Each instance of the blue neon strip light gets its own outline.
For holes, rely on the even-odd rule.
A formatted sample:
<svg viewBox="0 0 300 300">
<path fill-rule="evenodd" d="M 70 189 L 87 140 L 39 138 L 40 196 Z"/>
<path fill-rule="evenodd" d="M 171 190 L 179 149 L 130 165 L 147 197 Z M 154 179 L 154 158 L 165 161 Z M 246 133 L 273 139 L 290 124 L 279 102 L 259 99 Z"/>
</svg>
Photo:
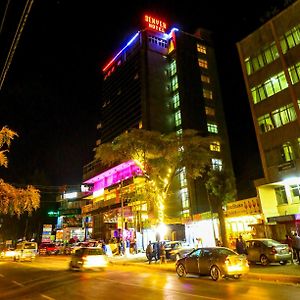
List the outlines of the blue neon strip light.
<svg viewBox="0 0 300 300">
<path fill-rule="evenodd" d="M 126 45 L 125 47 L 120 50 L 108 64 L 103 68 L 103 72 L 105 72 L 112 64 L 116 59 L 126 48 L 130 46 L 137 37 L 139 35 L 140 31 L 138 31 L 130 40 Z"/>
<path fill-rule="evenodd" d="M 175 31 L 179 31 L 179 29 L 174 27 L 174 29 L 173 27 L 168 35 L 167 33 L 168 38 L 171 38 L 172 37 L 172 33 Z"/>
</svg>

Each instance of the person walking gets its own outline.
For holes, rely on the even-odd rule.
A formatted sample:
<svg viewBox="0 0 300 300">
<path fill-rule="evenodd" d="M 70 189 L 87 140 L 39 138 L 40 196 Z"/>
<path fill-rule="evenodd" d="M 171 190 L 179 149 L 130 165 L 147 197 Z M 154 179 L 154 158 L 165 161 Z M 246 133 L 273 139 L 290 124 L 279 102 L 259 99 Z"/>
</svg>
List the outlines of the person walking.
<svg viewBox="0 0 300 300">
<path fill-rule="evenodd" d="M 161 265 L 162 263 L 166 263 L 166 252 L 164 243 L 162 242 L 160 246 L 160 261 Z"/>
<path fill-rule="evenodd" d="M 298 264 L 300 264 L 300 238 L 298 234 L 296 233 L 298 232 L 295 232 L 294 237 L 294 249 L 296 257 Z"/>
<path fill-rule="evenodd" d="M 290 237 L 287 233 L 285 237 L 287 238 L 283 241 L 283 243 L 288 245 L 288 249 L 290 253 L 291 251 L 292 257 L 291 263 L 293 264 L 294 263 L 293 261 L 294 255 L 293 251 L 294 253 L 293 248 L 293 241 L 291 237 Z"/>
<path fill-rule="evenodd" d="M 246 254 L 245 244 L 242 238 L 242 236 L 238 237 L 240 238 L 236 238 L 236 252 L 239 254 Z"/>
<path fill-rule="evenodd" d="M 153 253 L 153 248 L 150 240 L 148 246 L 147 244 L 146 252 L 146 256 L 149 262 L 149 264 L 151 264 Z"/>
</svg>

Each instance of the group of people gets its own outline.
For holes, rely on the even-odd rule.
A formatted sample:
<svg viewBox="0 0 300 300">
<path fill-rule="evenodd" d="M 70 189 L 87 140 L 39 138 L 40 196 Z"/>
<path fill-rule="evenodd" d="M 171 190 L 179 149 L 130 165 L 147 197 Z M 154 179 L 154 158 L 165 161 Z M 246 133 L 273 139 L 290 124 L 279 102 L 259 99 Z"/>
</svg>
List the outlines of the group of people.
<svg viewBox="0 0 300 300">
<path fill-rule="evenodd" d="M 284 243 L 288 245 L 289 248 L 293 255 L 293 259 L 297 260 L 296 261 L 296 263 L 300 264 L 300 238 L 296 231 L 292 236 L 286 234 L 286 238 L 284 241 Z"/>
<path fill-rule="evenodd" d="M 149 260 L 149 264 L 151 263 L 153 259 L 154 259 L 156 263 L 159 259 L 160 263 L 166 263 L 166 256 L 165 243 L 163 242 L 159 242 L 151 243 L 151 241 L 149 241 L 149 243 L 147 246 L 146 251 L 146 255 L 148 262 Z"/>
</svg>

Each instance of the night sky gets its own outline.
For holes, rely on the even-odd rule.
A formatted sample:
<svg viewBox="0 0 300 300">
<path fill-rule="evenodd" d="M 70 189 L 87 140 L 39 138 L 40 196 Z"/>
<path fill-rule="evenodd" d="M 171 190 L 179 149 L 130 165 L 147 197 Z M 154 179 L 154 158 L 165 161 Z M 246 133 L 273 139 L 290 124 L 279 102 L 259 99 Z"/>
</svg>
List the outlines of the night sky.
<svg viewBox="0 0 300 300">
<path fill-rule="evenodd" d="M 119 51 L 134 33 L 143 26 L 142 19 L 145 12 L 155 14 L 166 20 L 170 26 L 175 26 L 186 32 L 193 33 L 199 26 L 213 31 L 219 70 L 220 80 L 235 172 L 240 197 L 254 196 L 252 180 L 262 176 L 261 167 L 254 130 L 235 43 L 245 37 L 261 25 L 262 20 L 267 20 L 268 16 L 267 12 L 283 7 L 285 1 L 241 1 L 232 3 L 227 1 L 125 1 L 119 2 L 109 1 L 104 5 L 104 1 L 48 0 L 35 0 L 27 21 L 0 94 L 0 127 L 6 125 L 18 133 L 19 137 L 14 140 L 9 155 L 9 169 L 0 169 L 0 176 L 8 182 L 19 184 L 38 184 L 50 187 L 64 185 L 79 185 L 82 181 L 82 167 L 92 160 L 101 99 L 101 67 Z M 26 0 L 11 0 L 7 12 L 0 35 L 0 67 L 3 68 L 5 59 Z M 0 3 L 0 16 L 2 21 L 7 0 Z"/>
</svg>

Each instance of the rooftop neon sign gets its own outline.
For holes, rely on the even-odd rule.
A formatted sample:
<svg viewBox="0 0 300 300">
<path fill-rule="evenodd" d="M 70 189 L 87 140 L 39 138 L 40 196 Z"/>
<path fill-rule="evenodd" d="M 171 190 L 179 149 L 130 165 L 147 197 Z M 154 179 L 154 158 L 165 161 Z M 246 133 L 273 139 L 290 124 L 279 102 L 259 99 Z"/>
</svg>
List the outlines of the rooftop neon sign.
<svg viewBox="0 0 300 300">
<path fill-rule="evenodd" d="M 149 15 L 145 15 L 144 17 L 144 21 L 146 22 L 148 28 L 150 29 L 164 33 L 165 33 L 167 27 L 166 22 L 165 22 L 160 19 L 153 17 Z"/>
</svg>

